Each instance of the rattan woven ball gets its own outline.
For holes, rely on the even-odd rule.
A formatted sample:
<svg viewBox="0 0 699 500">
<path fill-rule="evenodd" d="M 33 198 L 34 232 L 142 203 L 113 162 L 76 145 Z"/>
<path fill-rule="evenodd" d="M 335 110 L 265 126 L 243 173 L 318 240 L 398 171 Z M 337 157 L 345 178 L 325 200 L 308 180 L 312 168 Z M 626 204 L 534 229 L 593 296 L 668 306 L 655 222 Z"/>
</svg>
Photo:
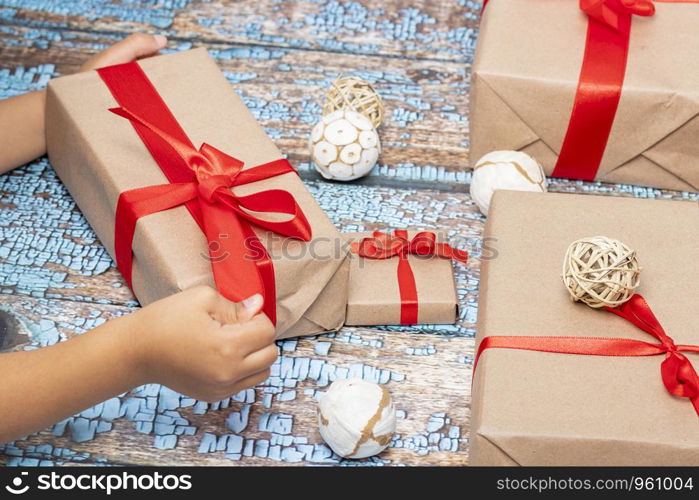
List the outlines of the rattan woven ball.
<svg viewBox="0 0 699 500">
<path fill-rule="evenodd" d="M 636 252 L 620 241 L 603 236 L 597 236 L 578 240 L 568 247 L 563 264 L 563 280 L 573 301 L 581 301 L 593 308 L 610 307 L 616 307 L 630 299 L 640 282 L 640 269 L 636 256 Z"/>
<path fill-rule="evenodd" d="M 384 114 L 384 106 L 381 98 L 369 82 L 357 77 L 352 76 L 348 77 L 340 78 L 333 83 L 327 93 L 323 109 L 324 116 L 341 109 L 350 109 L 368 117 L 376 129 L 381 124 Z"/>
</svg>

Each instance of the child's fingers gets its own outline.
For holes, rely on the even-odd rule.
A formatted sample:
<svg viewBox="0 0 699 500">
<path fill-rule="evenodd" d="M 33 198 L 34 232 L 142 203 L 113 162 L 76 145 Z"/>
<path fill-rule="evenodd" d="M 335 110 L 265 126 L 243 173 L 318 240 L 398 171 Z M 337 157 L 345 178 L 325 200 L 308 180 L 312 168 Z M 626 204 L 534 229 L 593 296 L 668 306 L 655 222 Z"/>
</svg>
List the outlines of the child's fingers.
<svg viewBox="0 0 699 500">
<path fill-rule="evenodd" d="M 156 53 L 166 45 L 167 39 L 162 35 L 152 35 L 140 33 L 136 33 L 131 35 L 101 52 L 86 64 L 82 69 L 95 69 L 101 67 L 130 62 L 140 58 L 152 55 Z"/>
<path fill-rule="evenodd" d="M 263 299 L 260 294 L 256 294 L 238 303 L 232 302 L 216 292 L 216 298 L 209 304 L 209 312 L 211 316 L 223 325 L 227 325 L 247 322 L 261 311 L 263 304 Z"/>
<path fill-rule="evenodd" d="M 274 345 L 275 335 L 275 329 L 266 315 L 259 314 L 252 319 L 246 322 L 233 325 L 224 325 L 222 329 L 230 335 L 230 341 L 234 341 L 240 350 L 241 355 L 247 356 L 268 346 Z"/>
<path fill-rule="evenodd" d="M 136 33 L 129 36 L 105 50 L 102 54 L 104 58 L 114 61 L 112 64 L 117 64 L 123 62 L 129 62 L 139 58 L 151 55 L 164 47 L 168 40 L 162 35 L 152 35 L 140 33 Z"/>
<path fill-rule="evenodd" d="M 254 374 L 248 376 L 238 381 L 225 391 L 230 395 L 234 395 L 245 389 L 257 386 L 267 380 L 271 374 L 271 370 L 268 368 L 264 370 Z"/>
<path fill-rule="evenodd" d="M 264 348 L 247 355 L 242 364 L 242 369 L 244 373 L 249 374 L 258 372 L 271 366 L 278 358 L 278 350 L 276 344 L 271 344 Z"/>
</svg>

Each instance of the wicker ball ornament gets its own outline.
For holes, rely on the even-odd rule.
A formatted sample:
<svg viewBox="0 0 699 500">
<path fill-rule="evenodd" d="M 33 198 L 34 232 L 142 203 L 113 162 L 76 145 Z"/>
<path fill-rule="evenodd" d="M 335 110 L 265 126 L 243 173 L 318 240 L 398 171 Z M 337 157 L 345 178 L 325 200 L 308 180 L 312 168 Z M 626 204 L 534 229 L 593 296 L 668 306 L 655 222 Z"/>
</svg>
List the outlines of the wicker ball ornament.
<svg viewBox="0 0 699 500">
<path fill-rule="evenodd" d="M 610 307 L 616 307 L 629 300 L 640 283 L 640 269 L 636 256 L 636 252 L 620 241 L 603 236 L 597 236 L 578 240 L 569 246 L 564 259 L 562 277 L 573 301 L 580 301 L 593 308 Z"/>
<path fill-rule="evenodd" d="M 370 83 L 357 77 L 352 76 L 337 79 L 332 85 L 326 96 L 326 100 L 323 109 L 323 115 L 327 115 L 341 109 L 350 109 L 367 117 L 372 123 L 374 128 L 378 128 L 382 121 L 384 114 L 384 108 L 383 103 L 379 95 L 374 89 Z"/>
</svg>

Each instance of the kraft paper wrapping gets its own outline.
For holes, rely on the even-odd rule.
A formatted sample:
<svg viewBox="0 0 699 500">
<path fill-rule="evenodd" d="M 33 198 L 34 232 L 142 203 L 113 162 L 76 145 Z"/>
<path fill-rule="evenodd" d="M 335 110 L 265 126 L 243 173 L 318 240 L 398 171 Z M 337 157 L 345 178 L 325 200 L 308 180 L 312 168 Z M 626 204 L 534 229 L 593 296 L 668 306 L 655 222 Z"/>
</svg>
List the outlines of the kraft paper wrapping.
<svg viewBox="0 0 699 500">
<path fill-rule="evenodd" d="M 492 150 L 523 150 L 538 159 L 548 175 L 552 172 L 566 132 L 576 92 L 586 38 L 587 18 L 575 1 L 545 0 L 492 0 L 488 4 L 482 21 L 472 75 L 471 134 L 471 164 Z M 699 191 L 699 80 L 699 5 L 687 3 L 655 3 L 656 13 L 652 18 L 633 17 L 628 60 L 622 95 L 605 153 L 596 179 L 600 181 L 637 184 L 676 190 Z"/>
<path fill-rule="evenodd" d="M 348 291 L 346 324 L 357 326 L 386 325 L 400 325 L 401 309 L 401 301 L 397 273 L 398 257 L 383 260 L 363 258 L 352 253 L 350 257 L 350 270 Z M 458 312 L 458 301 L 455 285 L 452 261 L 444 258 L 407 255 L 415 278 L 419 304 L 418 313 L 418 324 L 455 324 Z M 347 242 L 359 241 L 373 233 L 341 233 Z M 438 242 L 445 241 L 445 234 L 435 230 Z M 409 231 L 409 237 L 413 238 L 419 231 Z"/>
<path fill-rule="evenodd" d="M 498 253 L 495 258 L 482 261 L 477 344 L 485 337 L 498 335 L 622 337 L 656 343 L 655 339 L 618 316 L 571 301 L 561 279 L 562 262 L 568 245 L 578 238 L 600 235 L 618 239 L 635 249 L 642 269 L 639 293 L 644 296 L 667 333 L 678 344 L 698 344 L 699 250 L 699 205 L 695 202 L 659 201 L 579 195 L 497 191 L 494 196 L 485 232 Z M 699 421 L 690 401 L 667 393 L 659 372 L 663 355 L 642 358 L 589 356 L 488 348 L 481 357 L 473 380 L 471 446 L 471 462 L 475 465 L 699 465 Z M 687 357 L 698 367 L 699 356 L 688 353 Z"/>
<path fill-rule="evenodd" d="M 130 189 L 166 183 L 166 179 L 128 120 L 108 112 L 118 104 L 96 72 L 92 71 L 54 79 L 49 83 L 47 101 L 47 146 L 51 163 L 113 258 L 115 210 L 119 193 Z M 337 251 L 338 232 L 295 173 L 287 174 L 233 189 L 241 195 L 268 189 L 283 189 L 293 194 L 311 224 L 314 240 L 308 243 L 290 239 L 255 229 L 272 257 L 275 271 L 279 338 L 313 334 L 338 328 L 343 324 L 349 263 L 345 254 Z M 205 142 L 243 161 L 246 168 L 279 159 L 282 155 L 229 84 L 204 48 L 146 59 L 139 63 L 196 147 Z M 138 222 L 133 247 L 135 255 L 133 280 L 135 296 L 144 305 L 189 287 L 201 284 L 213 285 L 206 239 L 185 206 L 147 216 Z"/>
</svg>

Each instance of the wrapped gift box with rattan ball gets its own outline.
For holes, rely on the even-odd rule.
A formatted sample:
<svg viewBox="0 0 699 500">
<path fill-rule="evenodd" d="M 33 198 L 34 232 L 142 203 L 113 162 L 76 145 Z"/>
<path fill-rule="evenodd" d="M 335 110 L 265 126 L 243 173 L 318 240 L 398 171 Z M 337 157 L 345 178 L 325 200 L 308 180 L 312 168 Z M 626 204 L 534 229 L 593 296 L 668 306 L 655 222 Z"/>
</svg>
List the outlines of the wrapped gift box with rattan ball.
<svg viewBox="0 0 699 500">
<path fill-rule="evenodd" d="M 493 198 L 484 236 L 494 250 L 491 258 L 482 260 L 476 347 L 487 337 L 500 336 L 594 337 L 632 339 L 654 344 L 658 341 L 628 322 L 606 311 L 573 301 L 563 279 L 565 254 L 572 242 L 599 235 L 618 240 L 634 251 L 641 271 L 636 293 L 643 295 L 668 335 L 678 344 L 699 345 L 699 203 L 621 198 L 582 195 L 497 191 Z M 473 378 L 471 444 L 471 464 L 479 465 L 699 465 L 699 420 L 690 400 L 671 395 L 665 387 L 660 372 L 664 356 L 625 357 L 537 352 L 514 349 L 484 349 Z M 695 367 L 699 367 L 699 354 L 685 353 Z M 621 258 L 630 254 L 623 247 L 613 251 Z M 621 266 L 618 259 L 610 259 L 609 266 Z M 581 247 L 578 257 L 587 252 Z"/>
</svg>

